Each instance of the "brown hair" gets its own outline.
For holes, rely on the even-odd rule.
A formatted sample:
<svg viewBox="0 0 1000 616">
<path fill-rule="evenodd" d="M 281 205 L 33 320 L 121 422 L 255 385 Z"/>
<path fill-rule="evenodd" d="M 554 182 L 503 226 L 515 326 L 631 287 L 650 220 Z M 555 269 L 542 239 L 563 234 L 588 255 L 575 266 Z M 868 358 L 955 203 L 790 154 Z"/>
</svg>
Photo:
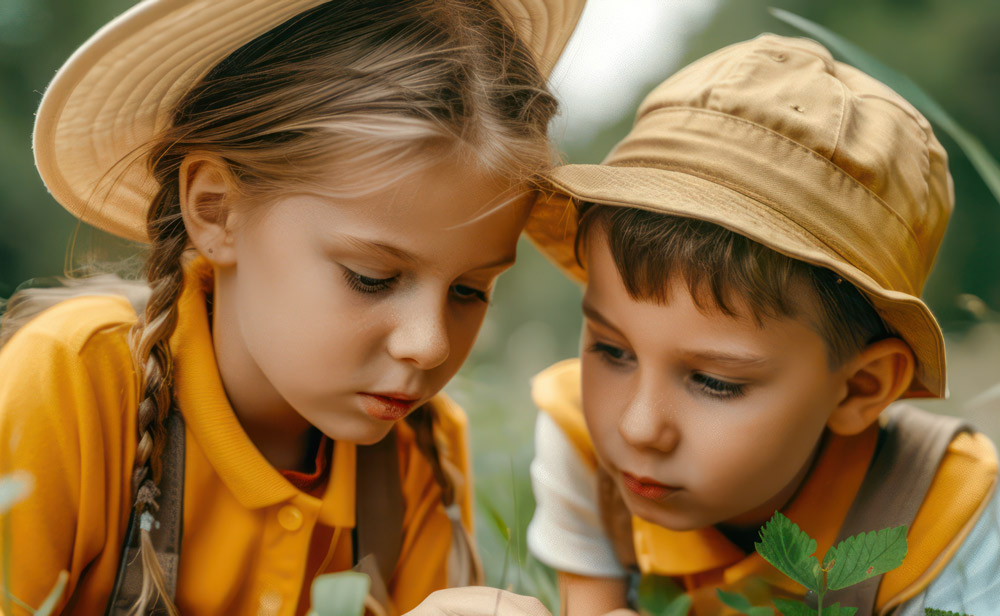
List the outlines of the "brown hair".
<svg viewBox="0 0 1000 616">
<path fill-rule="evenodd" d="M 177 322 L 177 304 L 183 284 L 182 258 L 190 243 L 180 213 L 178 169 L 187 155 L 198 152 L 216 157 L 227 167 L 234 190 L 251 203 L 263 203 L 287 186 L 319 186 L 334 163 L 366 164 L 365 183 L 374 183 L 371 174 L 385 172 L 387 181 L 424 168 L 435 160 L 456 156 L 519 182 L 532 180 L 552 162 L 545 131 L 557 107 L 531 55 L 490 0 L 336 0 L 306 11 L 238 49 L 209 72 L 179 103 L 172 124 L 148 150 L 148 164 L 160 187 L 148 212 L 147 227 L 151 248 L 145 271 L 152 291 L 147 308 L 131 332 L 131 345 L 142 383 L 138 420 L 140 438 L 135 461 L 136 478 L 149 466 L 148 481 L 159 482 L 164 435 L 163 422 L 171 406 L 172 358 L 167 344 Z M 455 488 L 435 442 L 433 418 L 423 408 L 410 418 L 420 449 L 432 465 L 445 505 L 453 503 Z M 170 603 L 157 576 L 159 566 L 152 554 L 143 554 L 144 573 L 166 604 Z M 367 188 L 345 177 L 343 191 L 356 193 Z M 135 608 L 144 609 L 153 591 Z"/>
<path fill-rule="evenodd" d="M 697 306 L 702 309 L 714 308 L 731 317 L 739 317 L 744 307 L 758 324 L 767 318 L 801 317 L 803 305 L 792 300 L 791 287 L 803 281 L 813 294 L 819 310 L 811 325 L 826 342 L 831 366 L 838 366 L 872 342 L 894 335 L 861 292 L 834 272 L 781 254 L 742 235 L 710 222 L 634 208 L 585 203 L 580 206 L 576 246 L 578 263 L 594 228 L 604 231 L 618 272 L 629 295 L 637 301 L 666 302 L 671 279 L 678 275 L 683 278 Z"/>
</svg>

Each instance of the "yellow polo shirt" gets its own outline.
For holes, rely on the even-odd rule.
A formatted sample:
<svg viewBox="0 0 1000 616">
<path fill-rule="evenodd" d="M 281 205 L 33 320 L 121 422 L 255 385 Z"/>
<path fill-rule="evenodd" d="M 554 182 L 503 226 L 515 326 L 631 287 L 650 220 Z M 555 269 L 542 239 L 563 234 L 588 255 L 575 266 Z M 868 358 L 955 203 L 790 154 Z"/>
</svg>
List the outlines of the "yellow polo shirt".
<svg viewBox="0 0 1000 616">
<path fill-rule="evenodd" d="M 102 613 L 115 578 L 130 510 L 130 476 L 136 448 L 137 378 L 126 338 L 137 317 L 128 301 L 116 296 L 88 296 L 67 300 L 35 317 L 0 352 L 0 474 L 22 469 L 34 475 L 34 492 L 4 517 L 10 533 L 0 532 L 0 554 L 10 553 L 9 588 L 18 599 L 38 608 L 62 569 L 69 572 L 68 586 L 59 607 L 67 613 Z M 170 341 L 175 365 L 174 397 L 186 421 L 186 444 L 183 531 L 176 602 L 182 614 L 240 614 L 289 615 L 306 613 L 311 580 L 321 573 L 346 570 L 352 566 L 351 530 L 355 523 L 355 445 L 335 442 L 329 481 L 321 498 L 299 491 L 266 461 L 243 431 L 225 395 L 213 352 L 205 295 L 211 288 L 211 270 L 203 260 L 187 268 L 177 328 Z M 402 422 L 396 427 L 405 511 L 401 554 L 388 590 L 399 613 L 413 609 L 428 593 L 446 586 L 447 562 L 452 533 L 431 468 L 417 449 L 412 431 Z M 466 478 L 457 493 L 465 526 L 472 532 L 472 497 L 464 412 L 444 396 L 433 399 L 448 459 Z"/>
</svg>

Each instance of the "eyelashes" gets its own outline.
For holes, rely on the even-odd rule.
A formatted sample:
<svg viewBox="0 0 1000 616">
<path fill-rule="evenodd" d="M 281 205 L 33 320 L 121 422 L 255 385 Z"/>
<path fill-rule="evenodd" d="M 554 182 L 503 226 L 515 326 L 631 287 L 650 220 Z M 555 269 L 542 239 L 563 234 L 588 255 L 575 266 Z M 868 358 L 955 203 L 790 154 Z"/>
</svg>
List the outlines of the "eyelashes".
<svg viewBox="0 0 1000 616">
<path fill-rule="evenodd" d="M 376 278 L 363 275 L 342 266 L 346 282 L 351 289 L 366 295 L 374 295 L 391 290 L 398 283 L 399 275 L 383 278 Z M 459 302 L 479 302 L 487 304 L 491 301 L 488 292 L 465 285 L 457 284 L 450 287 L 450 292 Z"/>
<path fill-rule="evenodd" d="M 365 294 L 375 294 L 390 289 L 398 279 L 398 275 L 386 278 L 375 278 L 362 275 L 345 267 L 343 268 L 346 280 L 349 287 L 358 292 Z"/>
<path fill-rule="evenodd" d="M 703 391 L 709 395 L 720 398 L 727 399 L 737 398 L 745 395 L 747 387 L 746 384 L 732 382 L 719 379 L 700 372 L 695 372 L 691 377 L 692 382 Z"/>
</svg>

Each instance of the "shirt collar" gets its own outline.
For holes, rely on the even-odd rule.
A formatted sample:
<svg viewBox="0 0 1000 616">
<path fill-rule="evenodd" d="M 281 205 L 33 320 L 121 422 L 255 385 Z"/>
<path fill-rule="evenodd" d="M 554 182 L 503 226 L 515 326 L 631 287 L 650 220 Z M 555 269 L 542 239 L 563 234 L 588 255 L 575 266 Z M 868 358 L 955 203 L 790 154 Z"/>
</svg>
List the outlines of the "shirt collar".
<svg viewBox="0 0 1000 616">
<path fill-rule="evenodd" d="M 211 264 L 203 258 L 196 258 L 184 267 L 184 285 L 178 306 L 178 322 L 170 341 L 174 362 L 174 393 L 177 404 L 184 416 L 188 429 L 223 482 L 243 506 L 250 509 L 262 508 L 295 498 L 315 498 L 298 490 L 275 469 L 258 450 L 244 431 L 230 405 L 223 386 L 216 361 L 210 329 L 206 299 L 213 289 L 213 272 Z M 319 519 L 328 525 L 353 527 L 354 523 L 355 481 L 355 444 L 337 441 L 334 446 L 330 479 L 320 505 Z"/>
</svg>

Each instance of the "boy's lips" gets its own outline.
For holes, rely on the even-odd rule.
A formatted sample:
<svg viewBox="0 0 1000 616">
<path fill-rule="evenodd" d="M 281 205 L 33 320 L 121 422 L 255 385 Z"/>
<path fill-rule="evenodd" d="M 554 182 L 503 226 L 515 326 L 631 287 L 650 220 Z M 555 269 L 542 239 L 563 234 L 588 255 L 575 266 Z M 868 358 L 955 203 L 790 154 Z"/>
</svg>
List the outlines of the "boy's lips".
<svg viewBox="0 0 1000 616">
<path fill-rule="evenodd" d="M 639 477 L 623 471 L 621 473 L 623 482 L 626 488 L 632 492 L 644 498 L 652 500 L 662 500 L 679 489 L 679 488 L 661 483 L 647 477 Z"/>
<path fill-rule="evenodd" d="M 362 399 L 362 405 L 366 413 L 373 418 L 384 421 L 398 421 L 410 413 L 420 398 L 415 396 L 393 392 L 387 393 L 358 392 Z"/>
</svg>

